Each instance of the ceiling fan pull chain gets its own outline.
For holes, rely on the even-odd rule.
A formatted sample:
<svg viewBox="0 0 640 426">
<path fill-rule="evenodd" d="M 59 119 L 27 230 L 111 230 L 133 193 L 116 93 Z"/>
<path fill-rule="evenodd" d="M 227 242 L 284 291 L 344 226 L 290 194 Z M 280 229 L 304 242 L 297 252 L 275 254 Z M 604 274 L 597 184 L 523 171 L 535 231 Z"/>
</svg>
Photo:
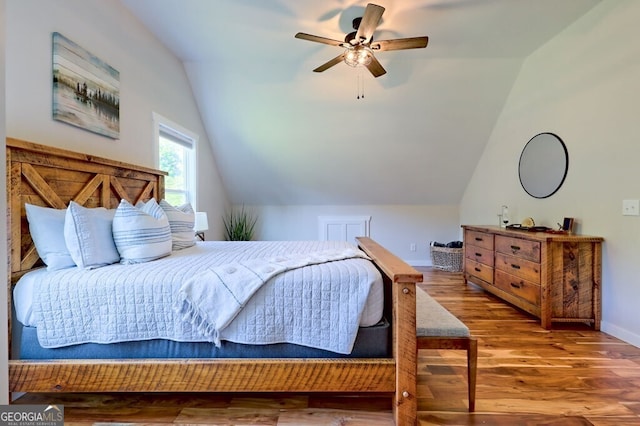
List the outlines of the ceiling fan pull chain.
<svg viewBox="0 0 640 426">
<path fill-rule="evenodd" d="M 357 79 L 357 99 L 364 99 L 364 78 L 361 70 L 358 70 Z"/>
</svg>

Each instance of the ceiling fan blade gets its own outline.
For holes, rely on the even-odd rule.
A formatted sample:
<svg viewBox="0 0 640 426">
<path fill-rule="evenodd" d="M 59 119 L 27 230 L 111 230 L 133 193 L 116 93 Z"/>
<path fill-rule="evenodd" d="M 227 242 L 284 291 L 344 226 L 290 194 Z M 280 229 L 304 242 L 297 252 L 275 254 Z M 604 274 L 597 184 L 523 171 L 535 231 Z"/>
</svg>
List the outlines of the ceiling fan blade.
<svg viewBox="0 0 640 426">
<path fill-rule="evenodd" d="M 360 41 L 364 44 L 369 43 L 376 29 L 385 10 L 384 7 L 369 3 L 366 8 L 358 29 L 355 40 Z"/>
<path fill-rule="evenodd" d="M 342 41 L 336 40 L 318 36 L 313 35 L 299 32 L 295 36 L 295 38 L 326 44 L 334 46 L 341 46 L 345 43 Z"/>
<path fill-rule="evenodd" d="M 374 41 L 371 45 L 372 50 L 380 51 L 399 50 L 420 48 L 424 48 L 427 46 L 429 38 L 426 36 L 422 37 L 418 37 L 398 39 Z"/>
<path fill-rule="evenodd" d="M 374 77 L 378 77 L 383 75 L 387 72 L 382 66 L 378 60 L 377 60 L 374 55 L 370 64 L 366 66 Z"/>
<path fill-rule="evenodd" d="M 322 72 L 326 70 L 343 61 L 344 59 L 344 53 L 341 54 L 322 65 L 313 70 L 315 72 Z"/>
</svg>

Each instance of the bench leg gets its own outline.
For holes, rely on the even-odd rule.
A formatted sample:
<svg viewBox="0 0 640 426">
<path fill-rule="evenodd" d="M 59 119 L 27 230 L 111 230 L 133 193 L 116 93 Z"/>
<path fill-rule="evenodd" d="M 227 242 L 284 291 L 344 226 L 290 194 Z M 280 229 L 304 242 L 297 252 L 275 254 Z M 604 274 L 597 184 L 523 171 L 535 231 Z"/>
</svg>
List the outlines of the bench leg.
<svg viewBox="0 0 640 426">
<path fill-rule="evenodd" d="M 468 381 L 468 389 L 469 411 L 471 412 L 475 411 L 476 378 L 477 372 L 477 340 L 471 336 L 468 343 L 467 353 Z"/>
</svg>

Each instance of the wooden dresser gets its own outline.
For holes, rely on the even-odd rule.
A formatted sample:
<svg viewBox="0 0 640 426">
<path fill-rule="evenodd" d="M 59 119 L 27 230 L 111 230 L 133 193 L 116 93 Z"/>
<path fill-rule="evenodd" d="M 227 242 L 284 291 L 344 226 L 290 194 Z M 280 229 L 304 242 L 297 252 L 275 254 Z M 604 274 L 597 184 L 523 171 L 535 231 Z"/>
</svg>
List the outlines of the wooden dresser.
<svg viewBox="0 0 640 426">
<path fill-rule="evenodd" d="M 552 322 L 584 322 L 593 324 L 594 329 L 599 330 L 601 318 L 601 257 L 603 237 L 509 230 L 495 226 L 477 226 L 463 225 L 464 233 L 464 278 L 508 302 L 540 318 L 542 327 L 550 329 Z"/>
</svg>

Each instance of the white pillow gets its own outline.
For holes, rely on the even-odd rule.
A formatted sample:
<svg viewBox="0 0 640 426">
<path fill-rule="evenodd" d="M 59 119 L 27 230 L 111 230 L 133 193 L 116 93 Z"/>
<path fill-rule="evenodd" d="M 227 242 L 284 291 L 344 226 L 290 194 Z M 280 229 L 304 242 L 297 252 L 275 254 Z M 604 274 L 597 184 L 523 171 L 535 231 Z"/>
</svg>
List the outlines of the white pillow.
<svg viewBox="0 0 640 426">
<path fill-rule="evenodd" d="M 120 262 L 124 264 L 142 263 L 160 258 L 171 254 L 172 246 L 171 230 L 167 216 L 155 200 L 151 199 L 140 208 L 135 207 L 125 200 L 121 201 L 116 211 L 113 222 L 113 235 L 116 246 L 121 258 Z"/>
<path fill-rule="evenodd" d="M 64 231 L 65 242 L 73 260 L 78 267 L 90 269 L 118 262 L 120 258 L 114 242 L 111 228 L 115 211 L 101 207 L 95 208 L 86 208 L 71 200 L 66 212 Z"/>
<path fill-rule="evenodd" d="M 64 234 L 64 226 L 66 213 L 66 209 L 57 209 L 38 206 L 25 203 L 25 208 L 31 236 L 39 256 L 47 266 L 47 270 L 57 270 L 76 266 L 66 245 Z"/>
<path fill-rule="evenodd" d="M 195 220 L 195 213 L 190 203 L 187 203 L 177 207 L 172 206 L 165 200 L 161 200 L 159 204 L 167 216 L 169 221 L 172 237 L 172 250 L 180 250 L 195 245 L 195 234 L 194 230 Z"/>
</svg>

